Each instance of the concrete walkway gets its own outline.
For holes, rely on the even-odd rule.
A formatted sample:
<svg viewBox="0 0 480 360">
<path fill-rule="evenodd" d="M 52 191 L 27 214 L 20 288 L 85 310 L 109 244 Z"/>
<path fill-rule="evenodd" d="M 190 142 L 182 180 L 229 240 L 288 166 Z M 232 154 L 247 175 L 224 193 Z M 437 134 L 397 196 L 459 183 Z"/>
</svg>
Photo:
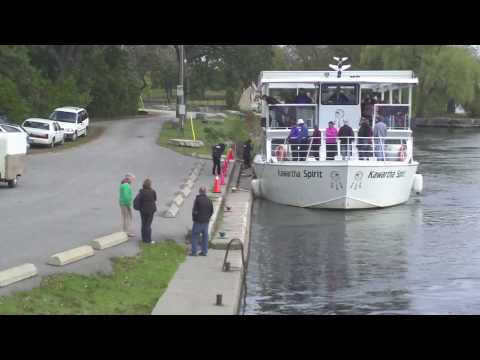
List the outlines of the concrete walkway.
<svg viewBox="0 0 480 360">
<path fill-rule="evenodd" d="M 218 239 L 217 235 L 211 232 L 210 236 L 213 240 L 207 257 L 190 257 L 182 264 L 152 312 L 153 315 L 230 315 L 237 314 L 242 287 L 244 271 L 241 258 L 241 251 L 237 249 L 230 250 L 227 261 L 231 263 L 231 271 L 225 272 L 221 270 L 224 260 L 226 243 L 234 237 L 241 239 L 246 251 L 245 258 L 247 254 L 249 234 L 251 199 L 250 191 L 238 191 L 224 193 L 224 203 L 217 203 L 216 208 L 230 206 L 232 211 L 223 213 L 223 218 L 218 226 L 219 231 L 226 231 L 226 239 Z M 238 167 L 229 188 L 236 186 L 239 175 Z M 215 305 L 217 294 L 222 294 L 223 306 Z M 244 182 L 249 183 L 249 179 Z"/>
</svg>

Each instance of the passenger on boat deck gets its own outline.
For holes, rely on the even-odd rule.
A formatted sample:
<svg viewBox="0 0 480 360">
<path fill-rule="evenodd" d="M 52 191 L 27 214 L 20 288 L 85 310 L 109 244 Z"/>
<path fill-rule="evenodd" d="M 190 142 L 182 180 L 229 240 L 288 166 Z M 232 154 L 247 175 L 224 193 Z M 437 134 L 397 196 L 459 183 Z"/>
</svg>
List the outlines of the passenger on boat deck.
<svg viewBox="0 0 480 360">
<path fill-rule="evenodd" d="M 371 96 L 367 96 L 364 101 L 362 105 L 363 105 L 362 112 L 362 116 L 367 118 L 370 120 L 372 119 L 373 109 L 373 100 L 369 97 Z"/>
<path fill-rule="evenodd" d="M 288 141 L 292 146 L 292 161 L 304 161 L 306 155 L 305 153 L 308 141 L 308 128 L 304 124 L 303 119 L 298 119 L 296 126 L 292 128 L 288 137 Z"/>
<path fill-rule="evenodd" d="M 305 92 L 301 91 L 297 97 L 296 96 L 295 103 L 298 104 L 310 104 L 313 102 L 312 100 Z"/>
<path fill-rule="evenodd" d="M 377 121 L 374 127 L 373 131 L 375 146 L 375 155 L 378 161 L 379 160 L 384 161 L 385 159 L 384 139 L 387 135 L 387 127 L 383 121 L 383 117 L 379 116 L 376 118 Z"/>
<path fill-rule="evenodd" d="M 328 127 L 326 130 L 326 149 L 327 155 L 326 159 L 329 160 L 334 160 L 334 158 L 337 153 L 337 145 L 336 141 L 337 137 L 337 128 L 334 127 L 334 123 L 335 122 L 331 121 L 328 123 Z"/>
<path fill-rule="evenodd" d="M 260 98 L 263 100 L 267 102 L 267 104 L 272 105 L 279 104 L 280 102 L 275 98 L 271 96 L 264 95 Z"/>
<path fill-rule="evenodd" d="M 315 103 L 315 99 L 313 95 L 312 96 L 311 92 L 307 92 L 306 95 L 306 96 L 310 98 L 312 104 Z"/>
<path fill-rule="evenodd" d="M 343 89 L 339 86 L 337 86 L 336 91 L 331 95 L 329 99 L 329 103 L 335 104 L 342 105 L 348 104 L 350 102 L 348 97 L 345 93 Z"/>
<path fill-rule="evenodd" d="M 319 129 L 318 125 L 315 125 L 312 137 L 311 154 L 315 157 L 317 161 L 320 159 L 320 154 L 321 136 L 321 132 Z"/>
<path fill-rule="evenodd" d="M 344 124 L 339 130 L 337 135 L 340 140 L 341 145 L 340 146 L 341 150 L 341 154 L 344 160 L 352 156 L 352 147 L 354 135 L 353 129 L 348 125 L 348 120 L 344 120 Z"/>
<path fill-rule="evenodd" d="M 276 127 L 285 127 L 285 123 L 284 119 L 285 115 L 284 109 L 281 107 L 273 107 L 272 109 L 274 116 L 272 120 L 272 112 L 269 112 L 269 126 L 272 126 L 272 121 L 275 120 L 274 125 L 276 122 Z M 263 100 L 269 105 L 276 105 L 281 104 L 281 102 L 272 96 L 262 95 L 261 98 Z"/>
<path fill-rule="evenodd" d="M 369 124 L 369 120 L 363 117 L 360 122 L 360 126 L 358 132 L 358 143 L 357 147 L 359 152 L 359 160 L 363 160 L 372 156 L 371 148 L 371 144 L 372 130 Z"/>
</svg>

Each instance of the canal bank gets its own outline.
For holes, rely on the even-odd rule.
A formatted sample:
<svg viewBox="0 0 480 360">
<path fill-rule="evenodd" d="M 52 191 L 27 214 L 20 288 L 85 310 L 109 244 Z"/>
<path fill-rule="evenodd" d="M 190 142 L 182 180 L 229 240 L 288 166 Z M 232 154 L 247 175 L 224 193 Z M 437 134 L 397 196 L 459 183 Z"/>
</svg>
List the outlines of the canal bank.
<svg viewBox="0 0 480 360">
<path fill-rule="evenodd" d="M 240 172 L 241 162 L 231 162 L 227 185 L 222 188 L 222 194 L 207 194 L 214 199 L 214 213 L 209 227 L 210 239 L 210 248 L 207 256 L 187 257 L 186 261 L 182 263 L 164 294 L 159 300 L 152 313 L 154 315 L 233 315 L 238 314 L 242 295 L 248 254 L 250 221 L 250 212 L 252 201 L 252 196 L 249 189 L 250 171 Z M 228 244 L 232 239 L 236 239 L 228 251 L 228 257 L 226 258 Z M 221 301 L 221 305 L 216 304 Z M 229 263 L 224 266 L 225 262 Z"/>
<path fill-rule="evenodd" d="M 413 123 L 414 127 L 427 127 L 450 128 L 480 128 L 480 118 L 456 117 L 432 117 L 430 118 L 414 118 Z"/>
</svg>

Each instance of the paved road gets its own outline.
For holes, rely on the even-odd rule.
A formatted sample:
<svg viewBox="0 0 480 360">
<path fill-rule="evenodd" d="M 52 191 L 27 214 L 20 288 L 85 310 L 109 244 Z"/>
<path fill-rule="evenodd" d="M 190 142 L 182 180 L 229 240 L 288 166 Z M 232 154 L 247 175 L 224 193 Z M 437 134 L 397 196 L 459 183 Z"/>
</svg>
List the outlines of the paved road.
<svg viewBox="0 0 480 360">
<path fill-rule="evenodd" d="M 197 160 L 160 147 L 155 144 L 165 116 L 159 116 L 154 118 L 144 118 L 104 123 L 109 126 L 102 137 L 82 146 L 64 151 L 28 156 L 25 173 L 14 190 L 0 184 L 0 270 L 27 262 L 35 263 L 42 275 L 60 271 L 73 271 L 83 273 L 98 271 L 109 271 L 111 267 L 108 258 L 113 256 L 132 255 L 138 252 L 138 241 L 131 241 L 124 245 L 101 252 L 90 258 L 63 268 L 55 268 L 45 264 L 51 254 L 86 244 L 94 238 L 121 230 L 117 193 L 121 178 L 127 171 L 137 175 L 137 182 L 134 186 L 135 193 L 145 177 L 151 177 L 159 198 L 160 210 L 169 201 Z M 173 221 L 157 217 L 154 221 L 154 240 L 177 236 L 177 241 L 190 224 L 189 208 L 194 196 L 194 192 L 185 204 L 178 219 Z M 30 288 L 41 282 L 38 277 L 0 290 L 0 296 L 15 290 Z M 138 213 L 135 218 L 138 233 Z M 175 221 L 181 222 L 181 227 Z"/>
</svg>

